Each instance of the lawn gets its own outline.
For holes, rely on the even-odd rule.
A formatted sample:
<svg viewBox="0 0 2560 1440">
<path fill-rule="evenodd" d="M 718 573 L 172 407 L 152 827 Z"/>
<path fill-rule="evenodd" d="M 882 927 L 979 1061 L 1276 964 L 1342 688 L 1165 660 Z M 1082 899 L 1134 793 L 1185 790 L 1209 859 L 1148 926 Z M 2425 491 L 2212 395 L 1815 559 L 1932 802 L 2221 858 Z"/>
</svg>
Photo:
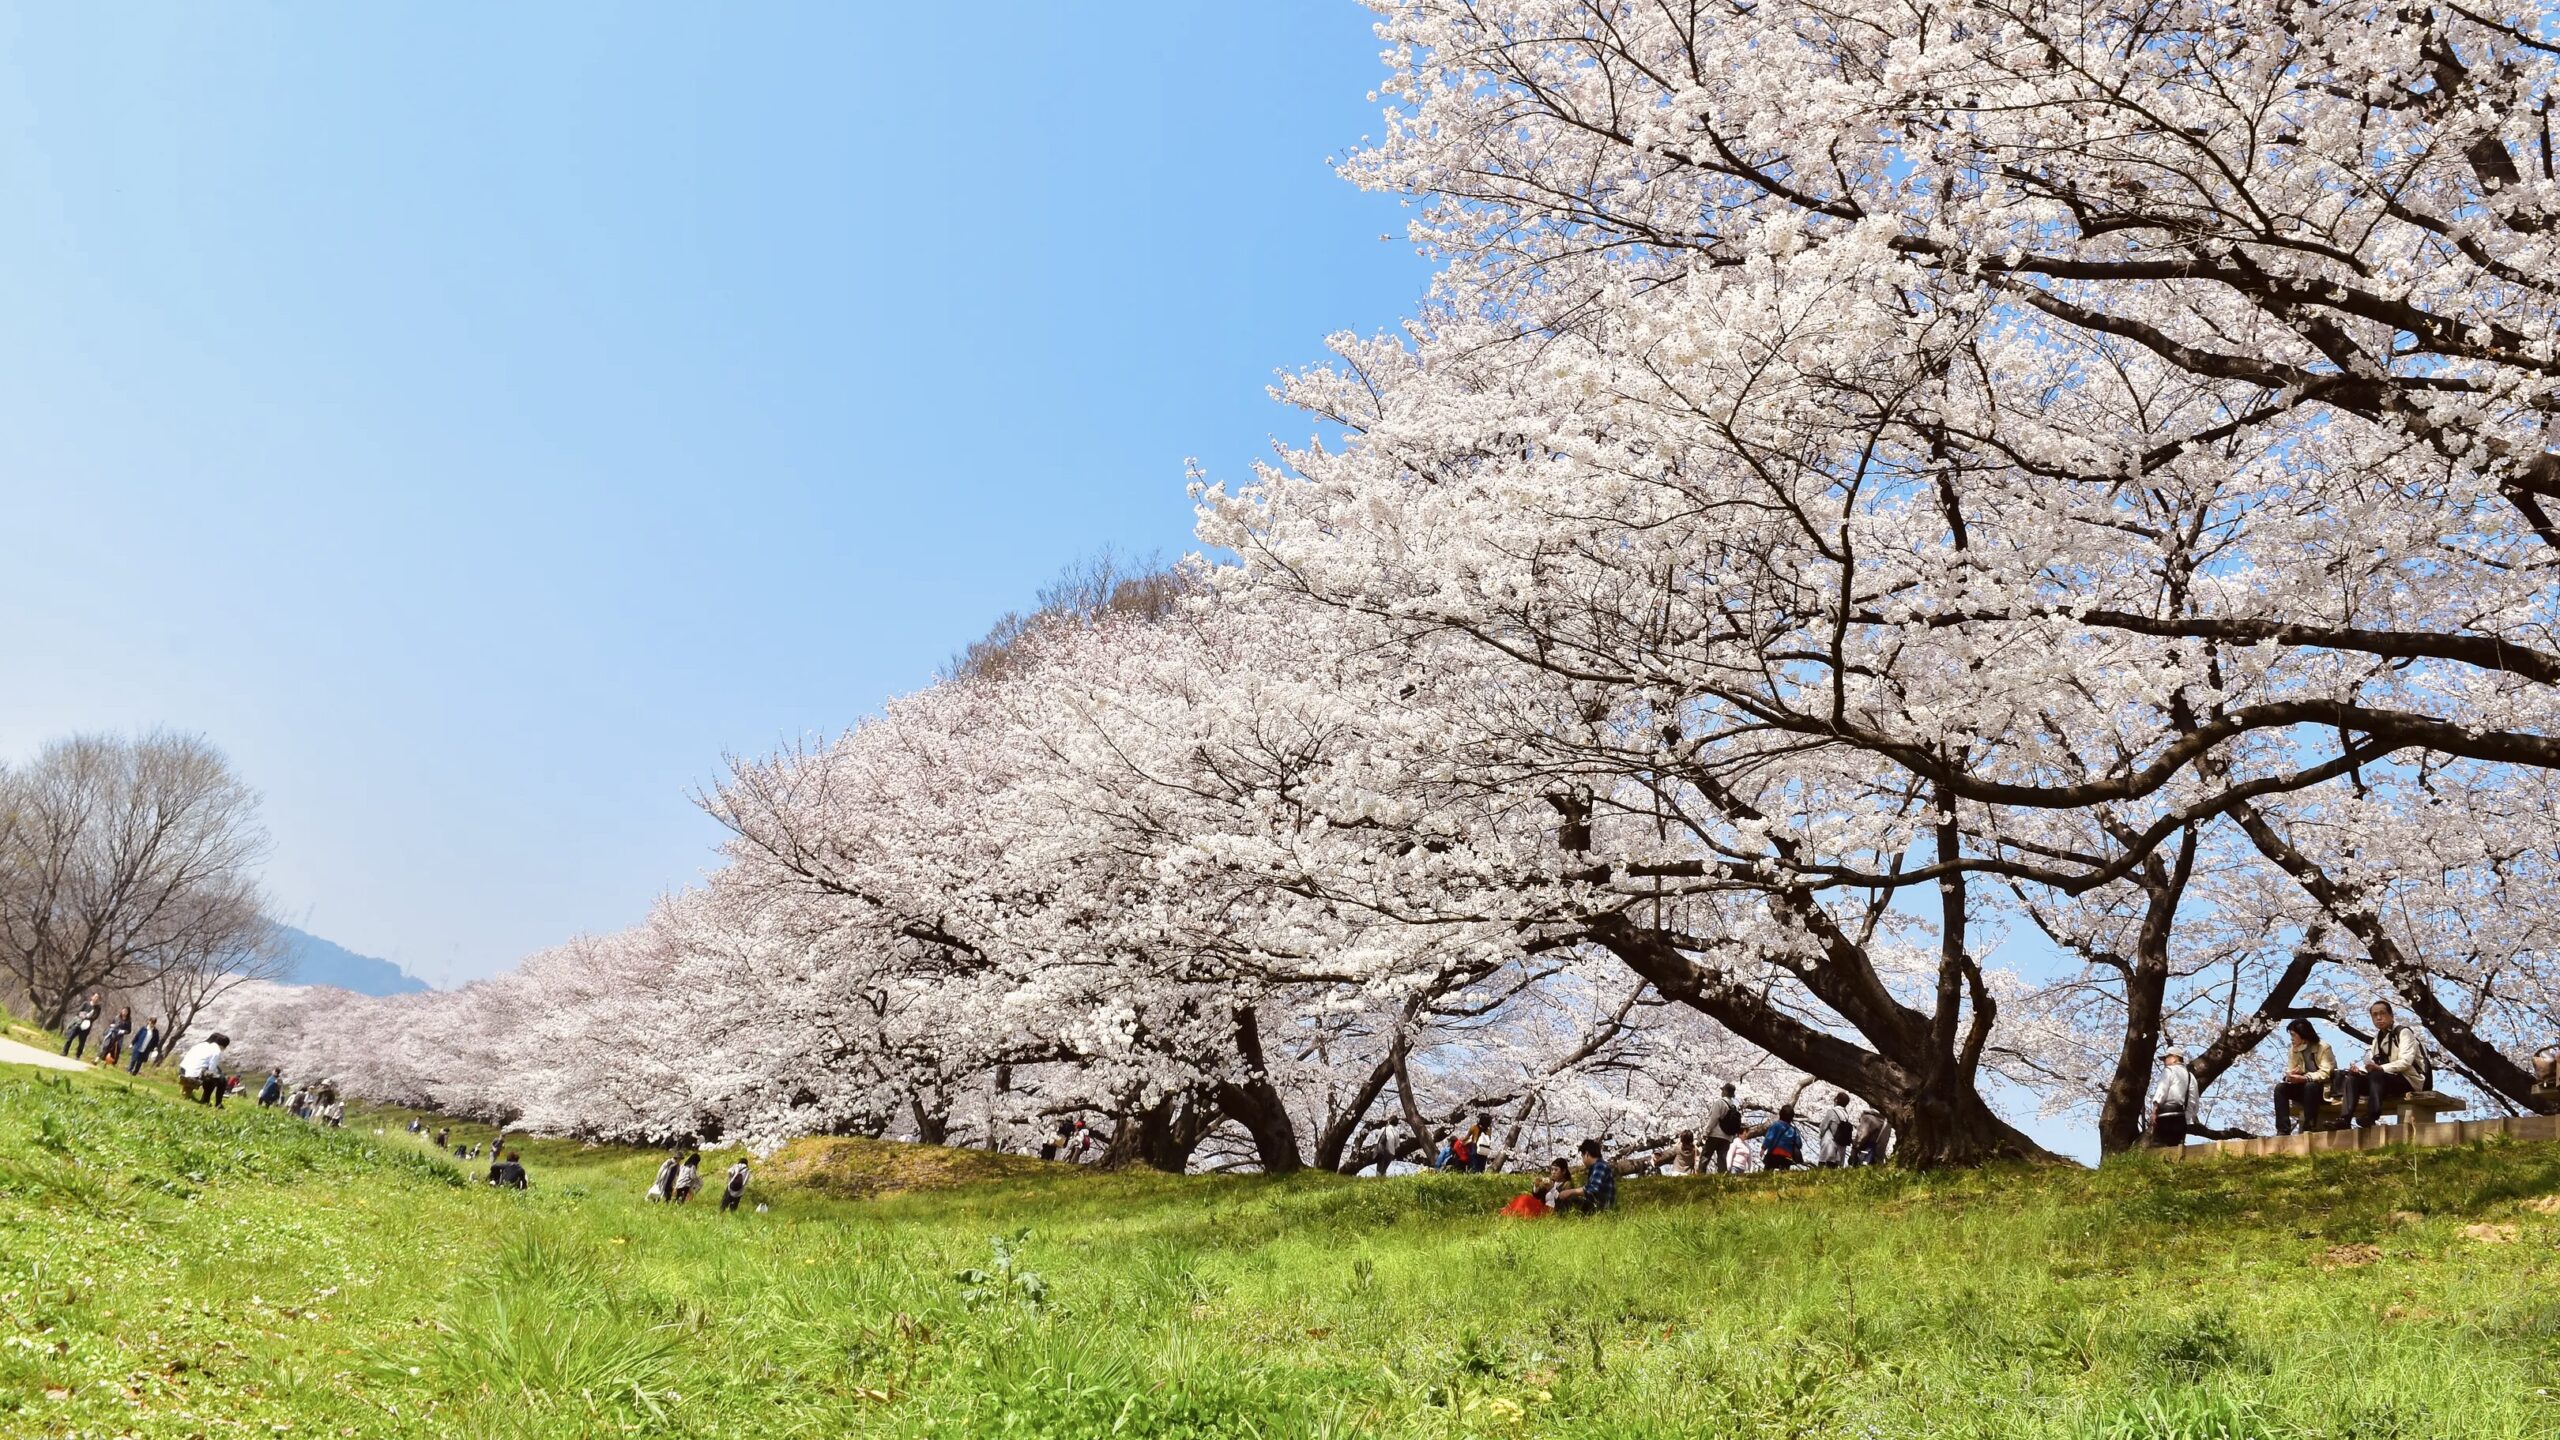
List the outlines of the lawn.
<svg viewBox="0 0 2560 1440">
<path fill-rule="evenodd" d="M 714 1436 L 2303 1436 L 2551 1437 L 2560 1422 L 2560 1146 L 2516 1145 L 2194 1165 L 1628 1181 L 1622 1213 L 1589 1222 L 1492 1219 L 1515 1185 L 1496 1176 L 1368 1181 L 1131 1176 L 854 1142 L 752 1191 L 766 1214 L 642 1204 L 650 1155 L 535 1141 L 531 1194 L 492 1192 L 405 1135 L 397 1114 L 328 1134 L 247 1105 L 216 1112 L 176 1101 L 171 1085 L 0 1067 L 0 1436 Z"/>
</svg>

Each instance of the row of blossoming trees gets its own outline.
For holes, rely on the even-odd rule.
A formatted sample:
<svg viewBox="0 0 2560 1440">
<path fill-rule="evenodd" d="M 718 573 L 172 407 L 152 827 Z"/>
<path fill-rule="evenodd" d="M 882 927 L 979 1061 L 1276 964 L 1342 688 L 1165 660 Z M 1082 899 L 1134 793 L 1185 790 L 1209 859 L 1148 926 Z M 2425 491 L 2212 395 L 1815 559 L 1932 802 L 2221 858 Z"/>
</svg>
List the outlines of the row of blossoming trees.
<svg viewBox="0 0 2560 1440">
<path fill-rule="evenodd" d="M 2560 21 L 2535 6 L 2256 0 L 1756 0 L 1408 0 L 1383 5 L 1389 128 L 1346 173 L 1408 200 L 1441 275 L 1419 317 L 1283 387 L 1325 430 L 1242 487 L 1199 489 L 1201 539 L 1231 557 L 1020 628 L 999 666 L 971 667 L 831 742 L 737 767 L 706 803 L 734 835 L 724 869 L 632 931 L 537 957 L 515 975 L 348 1020 L 345 1001 L 260 997 L 282 1050 L 376 1091 L 602 1133 L 858 1131 L 1017 1142 L 1072 1109 L 1112 1117 L 1114 1147 L 1145 1163 L 1346 1164 L 1390 1120 L 1415 1133 L 1487 1109 L 1511 1126 L 1647 1131 L 1720 1076 L 1816 1077 L 1885 1111 L 1915 1164 L 2034 1152 L 1991 1100 L 2091 1110 L 2106 1149 L 2132 1144 L 2159 1051 L 2179 1042 L 2228 1109 L 2257 1094 L 2276 1026 L 2394 999 L 2484 1106 L 2548 1109 L 2521 1057 L 2555 1027 L 2554 776 L 2560 765 L 2560 205 L 2550 117 Z"/>
</svg>

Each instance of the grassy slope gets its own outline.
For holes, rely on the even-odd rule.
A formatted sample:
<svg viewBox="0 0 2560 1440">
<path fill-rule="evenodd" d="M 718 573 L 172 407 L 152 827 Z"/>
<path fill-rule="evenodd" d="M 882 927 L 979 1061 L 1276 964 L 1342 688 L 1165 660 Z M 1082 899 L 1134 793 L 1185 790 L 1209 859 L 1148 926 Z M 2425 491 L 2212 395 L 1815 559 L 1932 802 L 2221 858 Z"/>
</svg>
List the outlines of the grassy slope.
<svg viewBox="0 0 2560 1440">
<path fill-rule="evenodd" d="M 530 1196 L 472 1187 L 401 1134 L 321 1133 L 269 1111 L 185 1107 L 169 1088 L 0 1067 L 0 1435 L 544 1435 L 1467 1435 L 2535 1436 L 2560 1432 L 2560 1218 L 2531 1203 L 2560 1190 L 2560 1147 L 2517 1146 L 2213 1166 L 1631 1182 L 1624 1214 L 1592 1223 L 1489 1219 L 1513 1186 L 1495 1178 L 1346 1182 L 1104 1176 L 1036 1165 L 960 1189 L 852 1201 L 806 1188 L 763 1187 L 769 1215 L 641 1205 L 650 1156 L 538 1143 Z M 1025 1226 L 1048 1299 L 969 1302 L 953 1272 L 990 1261 L 989 1236 Z"/>
</svg>

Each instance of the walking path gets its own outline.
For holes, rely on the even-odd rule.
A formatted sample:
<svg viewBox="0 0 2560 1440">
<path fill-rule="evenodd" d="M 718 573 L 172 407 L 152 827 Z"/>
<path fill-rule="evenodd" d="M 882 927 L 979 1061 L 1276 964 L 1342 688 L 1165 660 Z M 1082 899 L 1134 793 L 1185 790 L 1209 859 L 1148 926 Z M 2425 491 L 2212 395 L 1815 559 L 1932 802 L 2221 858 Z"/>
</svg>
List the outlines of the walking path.
<svg viewBox="0 0 2560 1440">
<path fill-rule="evenodd" d="M 0 1037 L 0 1063 L 28 1064 L 51 1069 L 76 1071 L 90 1069 L 85 1063 L 4 1037 Z"/>
</svg>

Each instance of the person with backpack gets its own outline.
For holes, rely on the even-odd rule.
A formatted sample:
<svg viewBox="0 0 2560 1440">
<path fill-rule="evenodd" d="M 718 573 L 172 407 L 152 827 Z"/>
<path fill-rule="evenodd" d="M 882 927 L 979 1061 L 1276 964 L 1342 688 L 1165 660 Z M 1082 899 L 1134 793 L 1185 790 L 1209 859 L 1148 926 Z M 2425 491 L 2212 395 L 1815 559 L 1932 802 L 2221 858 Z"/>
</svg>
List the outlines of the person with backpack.
<svg viewBox="0 0 2560 1440">
<path fill-rule="evenodd" d="M 502 1154 L 488 1169 L 485 1183 L 494 1187 L 524 1190 L 529 1188 L 529 1178 L 516 1151 L 497 1152 L 493 1149 L 492 1154 Z"/>
<path fill-rule="evenodd" d="M 1858 1113 L 1853 1124 L 1848 1164 L 1852 1167 L 1879 1165 L 1884 1157 L 1889 1135 L 1889 1127 L 1881 1112 L 1869 1106 Z"/>
<path fill-rule="evenodd" d="M 739 1208 L 749 1180 L 749 1162 L 743 1157 L 730 1167 L 726 1173 L 723 1193 L 720 1203 L 720 1210 L 724 1213 L 732 1212 Z"/>
<path fill-rule="evenodd" d="M 2337 1068 L 2332 1048 L 2320 1039 L 2316 1029 L 2308 1019 L 2296 1018 L 2287 1025 L 2289 1039 L 2284 1076 L 2273 1086 L 2274 1131 L 2279 1137 L 2293 1132 L 2293 1112 L 2299 1110 L 2302 1129 L 2307 1132 L 2320 1128 L 2320 1111 Z"/>
<path fill-rule="evenodd" d="M 2197 1109 L 2200 1088 L 2181 1051 L 2171 1050 L 2162 1056 L 2163 1073 L 2151 1096 L 2150 1143 L 2158 1147 L 2172 1148 L 2184 1146 L 2188 1126 Z"/>
<path fill-rule="evenodd" d="M 2347 1070 L 2341 1078 L 2344 1116 L 2359 1128 L 2370 1128 L 2379 1123 L 2381 1114 L 2409 1093 L 2432 1088 L 2432 1063 L 2415 1030 L 2397 1022 L 2393 1008 L 2387 1001 L 2376 1001 L 2368 1009 L 2375 1033 L 2364 1060 Z"/>
<path fill-rule="evenodd" d="M 644 1199 L 659 1202 L 671 1202 L 676 1177 L 682 1163 L 681 1156 L 671 1154 L 662 1163 L 649 1187 L 644 1193 Z"/>
<path fill-rule="evenodd" d="M 1780 1105 L 1776 1118 L 1757 1128 L 1756 1133 L 1762 1142 L 1762 1165 L 1765 1170 L 1778 1171 L 1796 1168 L 1804 1164 L 1804 1139 L 1795 1123 L 1796 1113 L 1791 1103 Z"/>
<path fill-rule="evenodd" d="M 280 1067 L 272 1067 L 255 1099 L 260 1108 L 273 1108 L 281 1101 L 284 1092 Z"/>
<path fill-rule="evenodd" d="M 1742 1136 L 1743 1124 L 1734 1083 L 1727 1082 L 1722 1085 L 1720 1096 L 1710 1101 L 1706 1111 L 1700 1173 L 1708 1169 L 1721 1173 L 1730 1173 L 1730 1152 L 1732 1144 Z"/>
<path fill-rule="evenodd" d="M 1815 1125 L 1819 1143 L 1819 1165 L 1824 1168 L 1846 1168 L 1853 1128 L 1850 1097 L 1844 1092 L 1835 1092 L 1831 1102 L 1821 1113 Z"/>
</svg>

